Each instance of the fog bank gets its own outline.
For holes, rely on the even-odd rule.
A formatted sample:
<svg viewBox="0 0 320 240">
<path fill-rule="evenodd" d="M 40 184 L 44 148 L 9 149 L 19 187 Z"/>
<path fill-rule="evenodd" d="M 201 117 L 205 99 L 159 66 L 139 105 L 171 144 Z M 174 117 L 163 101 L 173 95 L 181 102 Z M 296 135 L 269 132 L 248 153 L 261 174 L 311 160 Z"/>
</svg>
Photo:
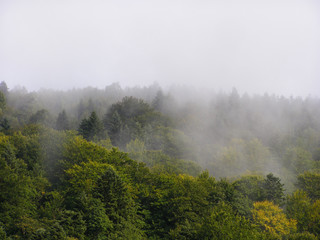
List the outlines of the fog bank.
<svg viewBox="0 0 320 240">
<path fill-rule="evenodd" d="M 37 90 L 43 88 L 61 89 L 82 88 L 88 86 L 103 88 L 114 82 L 119 82 L 121 86 L 149 85 L 157 81 L 163 88 L 176 84 L 228 91 L 234 87 L 243 92 L 262 94 L 266 92 L 287 96 L 294 95 L 306 96 L 310 94 L 319 96 L 320 83 L 319 79 L 320 51 L 320 20 L 319 16 L 320 4 L 314 0 L 298 1 L 262 1 L 256 2 L 248 0 L 239 2 L 235 1 L 134 1 L 76 1 L 2 0 L 0 6 L 0 81 L 6 81 L 10 86 L 21 85 L 30 90 Z"/>
</svg>

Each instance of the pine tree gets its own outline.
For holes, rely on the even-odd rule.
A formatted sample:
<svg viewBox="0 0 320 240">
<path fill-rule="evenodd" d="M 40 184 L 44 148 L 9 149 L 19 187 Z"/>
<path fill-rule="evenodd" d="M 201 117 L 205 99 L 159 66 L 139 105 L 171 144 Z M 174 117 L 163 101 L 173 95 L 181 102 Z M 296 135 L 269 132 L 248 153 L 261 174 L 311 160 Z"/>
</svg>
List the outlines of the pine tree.
<svg viewBox="0 0 320 240">
<path fill-rule="evenodd" d="M 68 130 L 69 128 L 69 123 L 67 115 L 65 111 L 64 109 L 61 113 L 60 112 L 56 121 L 56 129 L 59 130 Z"/>
<path fill-rule="evenodd" d="M 87 140 L 93 140 L 95 136 L 96 137 L 101 137 L 103 128 L 102 129 L 102 124 L 95 112 L 92 112 L 88 119 L 86 119 L 86 118 L 81 121 L 79 128 L 79 133 Z"/>
</svg>

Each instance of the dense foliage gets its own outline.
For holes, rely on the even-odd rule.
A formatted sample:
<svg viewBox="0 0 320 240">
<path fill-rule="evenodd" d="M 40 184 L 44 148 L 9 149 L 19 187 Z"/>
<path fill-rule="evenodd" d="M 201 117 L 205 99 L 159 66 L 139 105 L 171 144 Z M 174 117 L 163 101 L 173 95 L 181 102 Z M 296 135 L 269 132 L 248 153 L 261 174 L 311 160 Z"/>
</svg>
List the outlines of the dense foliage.
<svg viewBox="0 0 320 240">
<path fill-rule="evenodd" d="M 7 85 L 2 81 L 0 90 L 0 239 L 215 239 L 320 239 L 320 99 L 281 98 L 274 96 L 239 96 L 235 89 L 231 94 L 212 94 L 212 101 L 208 103 L 196 101 L 192 98 L 178 98 L 178 93 L 164 94 L 156 84 L 147 88 L 121 89 L 116 83 L 101 90 L 92 88 L 60 92 L 45 90 L 29 94 L 25 89 L 8 90 Z"/>
</svg>

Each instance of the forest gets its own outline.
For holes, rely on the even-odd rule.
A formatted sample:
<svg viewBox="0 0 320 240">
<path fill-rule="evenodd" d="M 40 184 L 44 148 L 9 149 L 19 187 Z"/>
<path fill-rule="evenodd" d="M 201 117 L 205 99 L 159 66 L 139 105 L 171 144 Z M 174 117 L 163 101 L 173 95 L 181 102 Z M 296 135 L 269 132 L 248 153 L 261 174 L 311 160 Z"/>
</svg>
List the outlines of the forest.
<svg viewBox="0 0 320 240">
<path fill-rule="evenodd" d="M 0 239 L 66 239 L 70 240 L 101 239 L 153 239 L 262 240 L 320 240 L 320 99 L 316 97 L 287 97 L 268 94 L 259 95 L 239 94 L 235 88 L 228 92 L 202 92 L 177 86 L 165 91 L 157 83 L 144 87 L 122 87 L 116 82 L 101 89 L 90 87 L 81 89 L 61 90 L 42 89 L 31 93 L 23 87 L 12 87 L 1 81 L 0 86 Z"/>
</svg>

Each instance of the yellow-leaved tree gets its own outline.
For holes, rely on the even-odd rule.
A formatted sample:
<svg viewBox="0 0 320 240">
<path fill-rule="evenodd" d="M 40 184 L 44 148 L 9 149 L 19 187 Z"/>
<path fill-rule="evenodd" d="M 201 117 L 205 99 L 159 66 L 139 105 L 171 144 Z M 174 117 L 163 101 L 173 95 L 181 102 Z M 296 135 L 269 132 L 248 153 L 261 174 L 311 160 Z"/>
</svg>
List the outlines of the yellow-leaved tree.
<svg viewBox="0 0 320 240">
<path fill-rule="evenodd" d="M 295 232 L 297 228 L 296 225 L 297 224 L 296 220 L 288 219 L 282 209 L 277 206 L 271 202 L 267 201 L 260 202 L 255 202 L 253 211 L 252 209 L 253 218 L 254 222 L 263 230 L 269 233 L 274 237 L 278 239 L 285 235 Z"/>
</svg>

